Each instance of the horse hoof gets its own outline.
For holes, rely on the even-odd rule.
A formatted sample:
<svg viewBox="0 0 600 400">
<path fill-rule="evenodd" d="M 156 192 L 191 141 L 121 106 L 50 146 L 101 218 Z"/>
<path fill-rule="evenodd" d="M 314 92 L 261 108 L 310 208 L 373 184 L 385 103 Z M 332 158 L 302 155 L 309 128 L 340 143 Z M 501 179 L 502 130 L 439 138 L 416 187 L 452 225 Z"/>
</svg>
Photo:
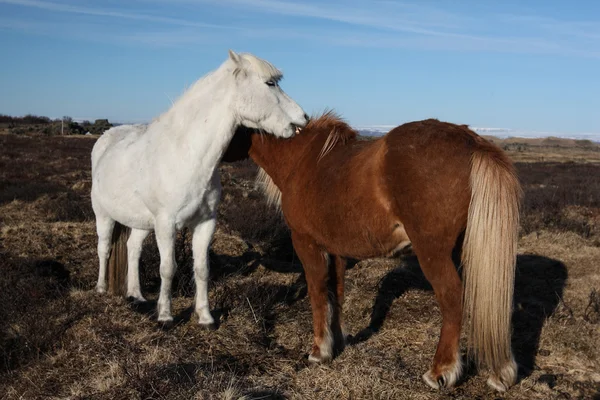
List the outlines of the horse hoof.
<svg viewBox="0 0 600 400">
<path fill-rule="evenodd" d="M 196 312 L 196 313 L 198 317 L 198 324 L 202 326 L 215 325 L 215 321 L 210 313 L 211 312 L 205 312 L 199 313 L 201 312 Z"/>
<path fill-rule="evenodd" d="M 102 294 L 106 293 L 106 287 L 104 286 L 97 285 L 95 288 L 96 292 Z"/>
<path fill-rule="evenodd" d="M 487 381 L 487 385 L 491 387 L 493 389 L 499 392 L 504 392 L 508 390 L 508 386 L 496 377 L 490 376 Z"/>
<path fill-rule="evenodd" d="M 452 388 L 455 384 L 459 377 L 462 369 L 462 364 L 459 363 L 458 365 L 450 369 L 446 369 L 443 373 L 439 374 L 434 374 L 431 369 L 424 374 L 422 378 L 427 385 L 436 390 L 439 390 L 443 388 Z"/>
<path fill-rule="evenodd" d="M 170 329 L 173 325 L 173 317 L 170 315 L 160 315 L 160 312 L 159 315 L 157 319 L 159 326 L 165 329 Z"/>
<path fill-rule="evenodd" d="M 442 374 L 436 377 L 429 371 L 422 376 L 425 383 L 433 389 L 438 390 L 445 388 L 449 388 L 453 386 L 454 382 L 449 383 L 447 377 Z"/>
<path fill-rule="evenodd" d="M 427 371 L 422 377 L 425 383 L 433 389 L 435 390 L 439 390 L 440 389 L 440 385 L 439 384 L 438 379 L 436 379 L 431 372 L 432 371 Z"/>
<path fill-rule="evenodd" d="M 312 350 L 308 357 L 309 362 L 314 363 L 326 363 L 330 361 L 331 361 L 332 357 L 330 354 L 325 354 L 317 347 Z"/>
<path fill-rule="evenodd" d="M 518 367 L 514 359 L 511 359 L 500 371 L 498 374 L 493 374 L 488 378 L 487 383 L 490 387 L 500 392 L 505 392 L 516 382 L 517 376 Z"/>
<path fill-rule="evenodd" d="M 174 327 L 174 323 L 172 319 L 170 320 L 162 321 L 158 321 L 158 326 L 160 330 L 166 331 L 170 330 Z"/>
</svg>

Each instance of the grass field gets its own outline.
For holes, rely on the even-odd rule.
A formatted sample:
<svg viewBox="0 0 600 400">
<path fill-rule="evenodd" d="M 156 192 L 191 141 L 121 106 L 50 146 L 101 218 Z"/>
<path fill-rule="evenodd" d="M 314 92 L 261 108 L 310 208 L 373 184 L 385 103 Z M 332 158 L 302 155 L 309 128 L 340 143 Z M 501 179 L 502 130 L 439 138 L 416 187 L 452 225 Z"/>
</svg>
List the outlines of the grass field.
<svg viewBox="0 0 600 400">
<path fill-rule="evenodd" d="M 267 206 L 253 184 L 255 166 L 249 161 L 220 166 L 224 189 L 217 229 L 210 253 L 211 268 L 210 303 L 219 326 L 214 332 L 198 328 L 193 313 L 192 261 L 189 232 L 181 231 L 177 243 L 178 270 L 174 286 L 174 328 L 161 330 L 153 313 L 159 285 L 158 254 L 153 236 L 148 237 L 141 261 L 143 291 L 150 304 L 136 308 L 120 298 L 97 294 L 93 289 L 97 276 L 95 224 L 90 202 L 90 154 L 94 137 L 53 137 L 0 134 L 0 399 L 68 398 L 73 399 L 439 399 L 505 398 L 510 399 L 600 399 L 600 162 L 596 148 L 527 145 L 506 147 L 516 162 L 525 192 L 516 280 L 513 344 L 520 367 L 520 382 L 504 395 L 493 392 L 485 385 L 486 376 L 469 367 L 465 378 L 453 389 L 439 393 L 429 389 L 419 378 L 429 367 L 439 336 L 441 320 L 437 304 L 414 256 L 392 259 L 371 259 L 357 263 L 347 270 L 347 299 L 344 307 L 348 330 L 353 336 L 343 353 L 328 365 L 310 365 L 306 358 L 312 339 L 311 311 L 301 267 L 294 255 L 288 232 L 279 215 Z"/>
</svg>

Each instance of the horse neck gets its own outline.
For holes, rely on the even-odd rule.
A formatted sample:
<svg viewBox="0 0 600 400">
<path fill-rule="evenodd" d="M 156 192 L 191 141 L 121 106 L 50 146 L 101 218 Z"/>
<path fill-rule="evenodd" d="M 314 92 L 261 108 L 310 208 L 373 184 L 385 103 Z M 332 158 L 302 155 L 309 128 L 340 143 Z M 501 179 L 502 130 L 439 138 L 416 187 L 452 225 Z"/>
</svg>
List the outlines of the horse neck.
<svg viewBox="0 0 600 400">
<path fill-rule="evenodd" d="M 301 133 L 294 136 L 288 139 L 281 139 L 269 134 L 252 133 L 251 137 L 251 145 L 248 153 L 255 163 L 267 173 L 280 190 L 283 190 L 284 184 L 288 176 L 297 166 L 300 160 L 306 155 L 311 152 L 311 148 L 315 147 L 315 138 Z"/>
<path fill-rule="evenodd" d="M 156 126 L 155 133 L 161 137 L 155 142 L 160 146 L 164 146 L 164 140 L 180 148 L 182 156 L 189 156 L 193 164 L 198 163 L 215 166 L 226 149 L 235 132 L 237 121 L 228 106 L 230 95 L 226 85 L 220 85 L 224 77 L 220 69 L 202 78 L 177 100 L 172 107 L 155 121 Z"/>
</svg>

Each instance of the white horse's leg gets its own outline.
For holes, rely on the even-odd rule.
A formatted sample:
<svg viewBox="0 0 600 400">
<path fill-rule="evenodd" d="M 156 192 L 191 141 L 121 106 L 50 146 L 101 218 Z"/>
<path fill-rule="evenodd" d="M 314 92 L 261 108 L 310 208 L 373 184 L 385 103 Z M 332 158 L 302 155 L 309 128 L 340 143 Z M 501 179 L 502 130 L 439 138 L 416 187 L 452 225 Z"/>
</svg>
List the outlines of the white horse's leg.
<svg viewBox="0 0 600 400">
<path fill-rule="evenodd" d="M 136 302 L 144 302 L 146 301 L 141 292 L 139 276 L 139 259 L 141 254 L 143 242 L 150 232 L 149 230 L 132 229 L 129 238 L 127 242 L 128 256 L 127 292 L 127 297 L 132 299 Z"/>
<path fill-rule="evenodd" d="M 98 238 L 98 244 L 97 248 L 99 261 L 99 270 L 98 279 L 96 287 L 96 291 L 99 293 L 105 293 L 107 288 L 106 279 L 108 260 L 110 254 L 112 235 L 115 221 L 109 217 L 96 215 L 96 227 Z"/>
<path fill-rule="evenodd" d="M 173 320 L 171 313 L 171 291 L 172 281 L 177 267 L 174 252 L 174 247 L 176 232 L 174 223 L 170 220 L 164 220 L 157 218 L 155 229 L 156 240 L 160 255 L 160 268 L 161 284 L 158 302 L 158 322 L 169 322 Z"/>
<path fill-rule="evenodd" d="M 216 224 L 216 220 L 213 216 L 212 218 L 201 223 L 195 227 L 193 234 L 193 238 L 194 276 L 196 289 L 195 310 L 198 316 L 199 325 L 210 327 L 215 323 L 210 312 L 208 297 L 208 288 L 209 266 L 208 251 L 215 228 Z"/>
</svg>

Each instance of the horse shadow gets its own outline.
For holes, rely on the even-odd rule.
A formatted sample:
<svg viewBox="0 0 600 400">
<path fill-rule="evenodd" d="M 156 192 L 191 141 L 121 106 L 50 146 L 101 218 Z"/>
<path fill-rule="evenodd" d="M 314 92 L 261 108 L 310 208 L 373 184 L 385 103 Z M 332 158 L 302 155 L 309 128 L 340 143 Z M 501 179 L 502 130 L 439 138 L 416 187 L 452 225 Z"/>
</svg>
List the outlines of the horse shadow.
<svg viewBox="0 0 600 400">
<path fill-rule="evenodd" d="M 209 282 L 217 281 L 229 275 L 234 274 L 246 276 L 254 272 L 260 263 L 260 254 L 251 243 L 245 243 L 249 246 L 243 253 L 237 256 L 215 253 L 211 247 L 208 252 L 209 266 Z M 191 246 L 191 235 L 187 235 L 187 227 L 175 239 L 175 257 L 177 266 L 172 284 L 173 295 L 187 297 L 193 296 L 195 288 L 193 266 L 194 262 L 193 252 Z M 153 231 L 146 240 L 139 262 L 140 276 L 144 291 L 149 294 L 158 294 L 160 290 L 161 280 L 159 271 L 160 257 Z"/>
<path fill-rule="evenodd" d="M 74 281 L 68 268 L 60 261 L 50 258 L 28 258 L 0 252 L 0 265 L 4 265 L 2 288 L 0 299 L 2 306 L 0 310 L 0 374 L 4 374 L 39 358 L 48 351 L 52 350 L 56 344 L 60 342 L 62 334 L 80 317 L 65 304 L 64 299 L 69 297 Z M 56 320 L 57 315 L 69 317 Z M 15 331 L 15 326 L 20 328 Z"/>
<path fill-rule="evenodd" d="M 63 263 L 53 259 L 46 258 L 38 260 L 34 264 L 34 271 L 36 276 L 46 277 L 52 279 L 57 287 L 62 288 L 61 292 L 63 292 L 71 287 L 71 280 L 70 273 Z"/>
<path fill-rule="evenodd" d="M 239 256 L 233 256 L 215 253 L 212 249 L 209 249 L 209 284 L 219 281 L 232 274 L 246 276 L 254 272 L 260 264 L 260 254 L 251 247 Z M 157 265 L 160 261 L 157 253 L 153 258 L 146 259 L 142 255 L 139 265 L 143 291 L 151 298 L 144 302 L 136 302 L 132 299 L 128 299 L 130 308 L 136 312 L 147 315 L 152 318 L 157 316 L 157 297 L 160 290 L 161 280 Z M 193 256 L 190 250 L 176 252 L 177 269 L 172 284 L 172 297 L 194 297 L 195 287 L 193 264 Z M 193 305 L 175 315 L 173 323 L 160 325 L 166 329 L 179 324 L 188 322 L 193 314 Z M 218 321 L 223 311 L 219 310 L 212 310 L 213 318 Z M 179 239 L 177 245 L 182 246 Z"/>
<path fill-rule="evenodd" d="M 520 368 L 519 373 L 521 377 L 529 376 L 533 370 L 541 333 L 545 320 L 552 315 L 562 300 L 564 289 L 568 275 L 566 266 L 560 261 L 542 256 L 524 254 L 517 257 L 513 303 L 514 307 L 512 318 L 513 328 L 512 345 L 516 360 Z M 384 322 L 394 300 L 409 290 L 413 289 L 432 291 L 432 288 L 422 273 L 417 259 L 414 255 L 403 258 L 403 265 L 389 272 L 382 280 L 372 309 L 370 323 L 349 340 L 350 345 L 365 341 L 380 330 Z"/>
<path fill-rule="evenodd" d="M 242 254 L 234 256 L 223 254 L 218 254 L 209 248 L 209 286 L 232 275 L 247 276 L 255 272 L 260 265 L 269 270 L 282 273 L 299 273 L 298 278 L 291 286 L 282 287 L 275 296 L 276 302 L 291 305 L 307 296 L 308 292 L 302 264 L 298 259 L 291 245 L 291 241 L 282 240 L 264 254 L 258 251 L 252 244 L 247 242 L 248 247 Z M 160 288 L 161 281 L 158 269 L 155 265 L 161 263 L 156 249 L 151 248 L 156 245 L 152 243 L 142 254 L 140 261 L 140 272 L 143 290 L 149 299 L 144 302 L 136 302 L 132 299 L 128 299 L 130 309 L 135 312 L 146 315 L 151 318 L 157 318 L 157 299 Z M 178 266 L 173 280 L 172 293 L 173 297 L 193 297 L 195 292 L 192 251 L 185 243 L 185 238 L 179 237 L 176 241 L 176 261 Z M 175 315 L 172 322 L 158 324 L 159 328 L 167 330 L 190 321 L 194 314 L 194 308 L 192 304 Z M 230 310 L 226 307 L 216 307 L 210 311 L 216 323 L 210 329 L 218 329 L 220 323 L 228 317 Z"/>
</svg>

